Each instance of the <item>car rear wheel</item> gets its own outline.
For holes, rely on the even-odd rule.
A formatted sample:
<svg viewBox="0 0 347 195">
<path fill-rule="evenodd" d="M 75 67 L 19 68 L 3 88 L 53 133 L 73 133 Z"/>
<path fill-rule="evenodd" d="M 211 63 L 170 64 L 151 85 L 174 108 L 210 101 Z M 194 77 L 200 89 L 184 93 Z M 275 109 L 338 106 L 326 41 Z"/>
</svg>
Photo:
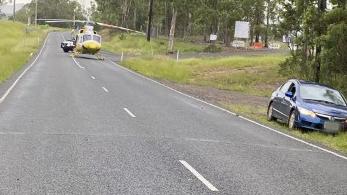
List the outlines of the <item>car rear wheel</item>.
<svg viewBox="0 0 347 195">
<path fill-rule="evenodd" d="M 289 119 L 288 120 L 288 126 L 290 130 L 291 128 L 291 130 L 296 128 L 296 121 L 295 123 L 296 118 L 296 114 L 295 110 L 293 110 L 290 115 Z"/>
<path fill-rule="evenodd" d="M 271 103 L 268 108 L 267 115 L 267 119 L 268 121 L 272 121 L 275 120 L 275 117 L 273 117 L 273 107 L 272 103 Z"/>
</svg>

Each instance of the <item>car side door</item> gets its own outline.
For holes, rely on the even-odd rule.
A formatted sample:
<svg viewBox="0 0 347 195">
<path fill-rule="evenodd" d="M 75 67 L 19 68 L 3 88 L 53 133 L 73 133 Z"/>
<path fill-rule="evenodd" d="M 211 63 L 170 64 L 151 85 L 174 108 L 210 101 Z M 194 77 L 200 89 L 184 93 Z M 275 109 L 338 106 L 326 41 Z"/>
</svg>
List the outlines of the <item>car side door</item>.
<svg viewBox="0 0 347 195">
<path fill-rule="evenodd" d="M 285 96 L 285 92 L 288 91 L 289 88 L 292 83 L 293 82 L 289 81 L 283 85 L 282 86 L 277 92 L 276 96 L 274 97 L 273 106 L 274 112 L 277 118 L 282 119 L 282 120 L 286 119 L 286 117 L 283 112 L 283 100 Z"/>
<path fill-rule="evenodd" d="M 292 98 L 285 95 L 284 96 L 282 103 L 282 108 L 281 110 L 286 117 L 287 115 L 286 119 L 288 119 L 292 108 L 295 103 L 296 96 L 296 92 L 297 86 L 296 87 L 295 83 L 292 83 L 287 91 L 287 92 L 291 92 L 292 94 Z"/>
</svg>

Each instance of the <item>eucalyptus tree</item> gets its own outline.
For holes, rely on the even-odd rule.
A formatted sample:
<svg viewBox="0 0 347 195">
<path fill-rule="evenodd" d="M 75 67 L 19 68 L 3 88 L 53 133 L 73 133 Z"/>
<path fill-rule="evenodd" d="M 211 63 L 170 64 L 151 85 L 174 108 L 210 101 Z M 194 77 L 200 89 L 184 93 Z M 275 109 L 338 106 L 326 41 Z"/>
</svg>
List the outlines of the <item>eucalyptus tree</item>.
<svg viewBox="0 0 347 195">
<path fill-rule="evenodd" d="M 236 21 L 241 20 L 242 20 L 242 15 L 239 13 L 242 13 L 242 9 L 241 4 L 242 4 L 242 0 L 221 0 L 218 9 L 218 15 L 221 19 L 219 23 L 221 28 L 223 29 L 224 42 L 226 46 L 230 46 L 232 32 L 234 32 L 234 26 Z"/>
<path fill-rule="evenodd" d="M 332 8 L 328 10 L 327 7 L 327 0 L 298 0 L 286 1 L 282 0 L 284 11 L 282 15 L 283 19 L 281 26 L 283 31 L 287 31 L 288 33 L 293 35 L 293 41 L 296 46 L 290 58 L 285 61 L 282 65 L 282 72 L 286 72 L 300 77 L 305 79 L 314 80 L 318 82 L 334 82 L 342 77 L 346 78 L 346 56 L 345 52 L 346 46 L 346 36 L 347 32 L 346 25 L 347 18 L 346 7 L 346 0 L 339 0 L 331 1 Z M 333 74 L 337 79 L 332 79 Z M 342 76 L 338 79 L 336 75 Z"/>
<path fill-rule="evenodd" d="M 278 0 L 265 0 L 265 22 L 266 28 L 265 26 L 264 41 L 264 46 L 267 48 L 269 45 L 269 36 L 270 32 L 271 24 L 274 24 L 276 20 L 278 13 L 276 9 L 277 7 L 278 9 Z"/>
</svg>

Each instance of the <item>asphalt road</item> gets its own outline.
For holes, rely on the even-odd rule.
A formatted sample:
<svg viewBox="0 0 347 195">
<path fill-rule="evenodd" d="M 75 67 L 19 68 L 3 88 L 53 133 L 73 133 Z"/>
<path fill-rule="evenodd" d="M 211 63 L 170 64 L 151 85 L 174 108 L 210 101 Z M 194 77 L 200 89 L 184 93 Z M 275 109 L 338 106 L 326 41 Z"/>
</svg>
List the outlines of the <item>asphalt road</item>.
<svg viewBox="0 0 347 195">
<path fill-rule="evenodd" d="M 178 93 L 128 71 L 107 59 L 103 61 L 81 58 L 73 59 L 59 48 L 62 38 L 61 33 L 50 33 L 47 42 L 34 66 L 26 73 L 0 105 L 0 194 L 296 194 L 347 194 L 347 160 L 294 140 L 194 99 Z"/>
</svg>

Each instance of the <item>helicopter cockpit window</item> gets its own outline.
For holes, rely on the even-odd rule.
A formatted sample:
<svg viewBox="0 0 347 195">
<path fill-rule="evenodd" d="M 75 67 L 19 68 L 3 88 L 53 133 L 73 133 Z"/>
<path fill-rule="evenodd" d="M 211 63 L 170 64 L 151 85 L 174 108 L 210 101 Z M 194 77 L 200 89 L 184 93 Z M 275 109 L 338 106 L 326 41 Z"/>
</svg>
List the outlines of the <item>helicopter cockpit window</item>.
<svg viewBox="0 0 347 195">
<path fill-rule="evenodd" d="M 93 35 L 93 40 L 94 40 L 99 43 L 101 42 L 101 37 L 97 35 Z"/>
<path fill-rule="evenodd" d="M 83 40 L 85 41 L 92 40 L 92 35 L 83 35 Z"/>
</svg>

